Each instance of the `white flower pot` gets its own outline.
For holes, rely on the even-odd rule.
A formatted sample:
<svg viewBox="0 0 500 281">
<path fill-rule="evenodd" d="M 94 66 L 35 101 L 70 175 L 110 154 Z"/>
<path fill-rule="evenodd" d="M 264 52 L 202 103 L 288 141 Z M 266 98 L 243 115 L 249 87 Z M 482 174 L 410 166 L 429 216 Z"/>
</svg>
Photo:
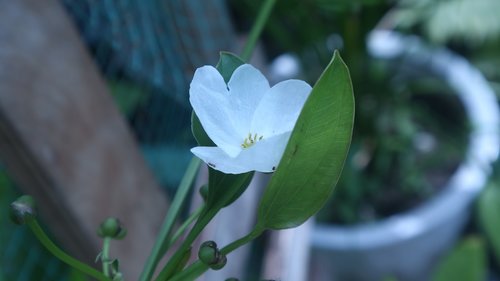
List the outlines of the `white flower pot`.
<svg viewBox="0 0 500 281">
<path fill-rule="evenodd" d="M 469 216 L 471 203 L 483 187 L 490 171 L 490 163 L 497 159 L 499 151 L 499 110 L 495 95 L 481 74 L 464 59 L 444 49 L 429 49 L 417 37 L 401 35 L 391 31 L 376 30 L 370 35 L 368 43 L 370 52 L 376 57 L 389 58 L 404 56 L 420 67 L 425 67 L 451 85 L 464 104 L 472 129 L 465 159 L 439 194 L 415 209 L 377 222 L 355 226 L 317 225 L 313 231 L 311 241 L 312 247 L 309 280 L 370 281 L 383 280 L 389 276 L 395 277 L 400 281 L 427 281 L 437 261 L 454 244 Z"/>
</svg>

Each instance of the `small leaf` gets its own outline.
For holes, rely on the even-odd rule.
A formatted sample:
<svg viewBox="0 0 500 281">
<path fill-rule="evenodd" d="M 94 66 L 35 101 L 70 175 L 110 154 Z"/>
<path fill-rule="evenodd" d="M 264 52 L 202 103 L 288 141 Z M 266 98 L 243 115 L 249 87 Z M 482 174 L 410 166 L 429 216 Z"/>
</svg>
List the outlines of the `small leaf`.
<svg viewBox="0 0 500 281">
<path fill-rule="evenodd" d="M 111 268 L 113 273 L 118 273 L 120 271 L 119 268 L 119 260 L 117 259 L 112 259 L 114 260 L 110 261 Z"/>
<path fill-rule="evenodd" d="M 480 195 L 477 203 L 478 211 L 477 213 L 480 225 L 488 241 L 491 245 L 497 266 L 497 268 L 500 268 L 500 219 L 499 221 L 500 213 L 500 186 L 497 185 L 497 183 L 492 181 L 491 183 L 487 185 Z"/>
<path fill-rule="evenodd" d="M 221 52 L 220 53 L 220 58 L 216 66 L 217 70 L 220 72 L 223 77 L 225 82 L 228 83 L 235 69 L 244 64 L 244 61 L 236 55 L 232 53 L 223 51 Z"/>
<path fill-rule="evenodd" d="M 94 262 L 97 263 L 101 261 L 102 257 L 102 250 L 101 253 L 100 251 L 96 257 Z"/>
<path fill-rule="evenodd" d="M 243 174 L 225 174 L 210 168 L 209 173 L 209 191 L 207 201 L 206 203 L 209 208 L 221 208 L 225 207 L 229 205 L 239 198 L 241 194 L 245 191 L 254 175 L 254 172 L 251 172 Z"/>
<path fill-rule="evenodd" d="M 319 210 L 331 194 L 341 173 L 350 146 L 354 119 L 354 100 L 351 81 L 347 67 L 336 51 L 331 61 L 317 82 L 304 106 L 296 124 L 279 165 L 263 195 L 258 211 L 258 223 L 256 229 L 260 228 L 281 229 L 294 227 L 300 225 Z"/>
<path fill-rule="evenodd" d="M 478 237 L 468 237 L 461 242 L 439 265 L 433 276 L 432 281 L 481 281 L 485 280 L 486 274 L 486 255 L 483 241 Z"/>
</svg>

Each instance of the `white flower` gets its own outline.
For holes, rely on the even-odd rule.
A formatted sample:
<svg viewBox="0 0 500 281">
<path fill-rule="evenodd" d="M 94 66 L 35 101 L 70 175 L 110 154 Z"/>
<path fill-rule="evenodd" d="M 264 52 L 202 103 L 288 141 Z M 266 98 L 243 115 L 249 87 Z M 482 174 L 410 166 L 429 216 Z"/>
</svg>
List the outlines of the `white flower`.
<svg viewBox="0 0 500 281">
<path fill-rule="evenodd" d="M 267 80 L 259 71 L 249 64 L 244 64 L 236 69 L 227 85 L 218 71 L 213 66 L 204 66 L 197 69 L 190 86 L 190 102 L 204 129 L 213 142 L 218 146 L 214 147 L 197 147 L 190 149 L 194 154 L 213 168 L 225 173 L 236 174 L 252 171 L 269 172 L 274 171 L 280 160 L 301 110 L 311 90 L 310 86 L 302 80 L 289 80 L 281 82 L 271 88 Z"/>
</svg>

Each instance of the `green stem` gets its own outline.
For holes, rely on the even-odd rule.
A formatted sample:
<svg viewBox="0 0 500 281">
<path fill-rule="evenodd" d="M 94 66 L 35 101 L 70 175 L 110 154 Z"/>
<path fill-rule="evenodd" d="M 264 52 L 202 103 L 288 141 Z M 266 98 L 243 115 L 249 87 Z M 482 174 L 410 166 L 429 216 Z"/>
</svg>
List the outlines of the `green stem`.
<svg viewBox="0 0 500 281">
<path fill-rule="evenodd" d="M 248 61 L 252 54 L 258 39 L 261 34 L 265 24 L 277 0 L 267 0 L 263 5 L 260 10 L 257 17 L 256 21 L 251 30 L 248 39 L 241 55 L 241 56 L 244 61 Z"/>
<path fill-rule="evenodd" d="M 101 254 L 102 268 L 103 272 L 106 277 L 110 277 L 110 273 L 109 268 L 110 262 L 109 251 L 111 238 L 109 237 L 104 237 L 103 239 L 102 256 Z"/>
<path fill-rule="evenodd" d="M 63 262 L 76 269 L 100 281 L 110 281 L 110 279 L 97 270 L 83 263 L 72 257 L 55 245 L 45 233 L 38 223 L 35 219 L 30 219 L 32 220 L 27 221 L 27 224 L 32 231 L 36 237 L 47 250 L 57 258 Z"/>
<path fill-rule="evenodd" d="M 179 227 L 172 237 L 169 242 L 169 247 L 177 242 L 177 241 L 186 230 L 200 215 L 204 208 L 204 206 L 200 206 L 199 208 L 192 213 L 190 217 L 188 217 L 186 221 Z"/>
<path fill-rule="evenodd" d="M 148 258 L 139 280 L 142 281 L 150 281 L 158 263 L 161 258 L 168 249 L 170 245 L 168 242 L 172 231 L 172 228 L 180 212 L 182 205 L 185 201 L 189 193 L 190 188 L 195 177 L 201 161 L 196 157 L 193 157 L 190 162 L 178 188 L 176 194 L 168 211 L 156 241 L 153 247 L 152 252 Z"/>
<path fill-rule="evenodd" d="M 190 281 L 194 280 L 198 277 L 200 276 L 209 269 L 208 265 L 204 264 L 198 260 L 197 261 L 193 263 L 189 266 L 183 271 L 176 275 L 172 278 L 167 281 Z"/>
<path fill-rule="evenodd" d="M 167 281 L 189 281 L 194 280 L 198 277 L 202 275 L 209 267 L 203 263 L 198 260 L 189 266 L 184 270 Z M 227 255 L 238 248 L 250 242 L 262 234 L 263 229 L 258 229 L 256 228 L 249 234 L 231 243 L 222 249 L 221 248 L 221 253 Z"/>
<path fill-rule="evenodd" d="M 227 255 L 231 252 L 244 245 L 250 242 L 262 234 L 264 230 L 263 228 L 254 228 L 249 234 L 235 241 L 234 241 L 223 248 L 221 249 L 221 253 Z"/>
<path fill-rule="evenodd" d="M 205 205 L 198 219 L 193 227 L 188 234 L 186 238 L 181 245 L 176 251 L 174 255 L 170 259 L 155 280 L 160 281 L 168 280 L 175 272 L 178 268 L 178 266 L 184 255 L 189 249 L 194 241 L 199 235 L 205 227 L 217 213 L 221 208 L 213 209 L 209 209 Z"/>
</svg>

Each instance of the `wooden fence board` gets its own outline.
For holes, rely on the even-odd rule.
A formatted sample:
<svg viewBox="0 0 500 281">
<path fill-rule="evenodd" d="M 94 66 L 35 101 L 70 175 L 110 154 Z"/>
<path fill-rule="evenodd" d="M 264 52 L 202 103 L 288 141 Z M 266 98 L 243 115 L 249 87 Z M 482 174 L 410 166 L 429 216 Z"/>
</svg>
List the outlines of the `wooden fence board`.
<svg viewBox="0 0 500 281">
<path fill-rule="evenodd" d="M 92 262 L 100 249 L 100 241 L 94 232 L 98 225 L 107 216 L 118 216 L 128 229 L 128 237 L 117 247 L 112 247 L 112 255 L 120 258 L 128 280 L 135 280 L 149 251 L 166 210 L 167 200 L 153 179 L 124 120 L 116 108 L 105 84 L 80 40 L 65 12 L 57 0 L 0 0 L 0 88 L 0 156 L 3 163 L 25 193 L 33 195 L 38 201 L 42 217 L 63 246 L 81 258 Z"/>
</svg>

